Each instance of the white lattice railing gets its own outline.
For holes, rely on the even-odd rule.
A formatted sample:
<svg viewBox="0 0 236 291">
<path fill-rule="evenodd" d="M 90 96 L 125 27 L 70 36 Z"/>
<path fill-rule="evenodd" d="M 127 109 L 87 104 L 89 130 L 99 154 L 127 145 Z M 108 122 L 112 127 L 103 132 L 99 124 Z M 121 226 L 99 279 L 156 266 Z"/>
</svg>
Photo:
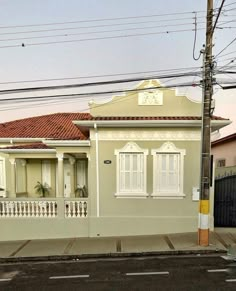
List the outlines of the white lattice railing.
<svg viewBox="0 0 236 291">
<path fill-rule="evenodd" d="M 27 217 L 36 217 L 52 218 L 57 216 L 57 202 L 55 201 L 49 201 L 45 200 L 41 201 L 24 201 L 20 200 L 20 201 L 15 200 L 13 201 L 9 200 L 3 201 L 5 200 L 1 200 L 0 203 L 0 217 L 12 217 L 16 218 Z"/>
<path fill-rule="evenodd" d="M 87 200 L 83 200 L 85 199 L 81 200 L 69 200 L 65 201 L 65 217 L 68 218 L 84 218 L 88 216 L 88 204 Z"/>
</svg>

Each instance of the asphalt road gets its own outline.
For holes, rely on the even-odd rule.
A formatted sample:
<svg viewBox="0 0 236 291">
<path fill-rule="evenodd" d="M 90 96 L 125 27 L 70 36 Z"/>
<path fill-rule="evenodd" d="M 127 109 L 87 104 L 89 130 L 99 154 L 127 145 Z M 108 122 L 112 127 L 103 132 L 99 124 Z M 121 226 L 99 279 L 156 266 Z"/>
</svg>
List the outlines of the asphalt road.
<svg viewBox="0 0 236 291">
<path fill-rule="evenodd" d="M 144 291 L 148 290 L 198 290 L 205 291 L 212 290 L 216 291 L 221 290 L 236 290 L 236 262 L 226 260 L 219 256 L 170 256 L 147 257 L 125 258 L 90 260 L 48 262 L 40 263 L 22 263 L 0 264 L 0 291 L 16 290 L 19 291 L 38 290 L 42 291 L 47 290 L 86 290 L 107 290 L 111 291 L 122 290 L 140 290 Z"/>
</svg>

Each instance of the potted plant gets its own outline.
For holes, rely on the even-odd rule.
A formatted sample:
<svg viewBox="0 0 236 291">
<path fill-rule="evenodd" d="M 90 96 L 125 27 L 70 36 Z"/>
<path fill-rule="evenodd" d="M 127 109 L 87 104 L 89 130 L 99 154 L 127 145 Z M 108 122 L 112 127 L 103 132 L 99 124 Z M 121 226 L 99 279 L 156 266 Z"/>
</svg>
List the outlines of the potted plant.
<svg viewBox="0 0 236 291">
<path fill-rule="evenodd" d="M 46 183 L 44 183 L 44 184 L 38 181 L 35 187 L 33 188 L 35 188 L 35 192 L 41 196 L 39 197 L 47 197 L 45 196 L 49 195 L 50 189 L 49 185 Z"/>
<path fill-rule="evenodd" d="M 88 197 L 88 193 L 87 188 L 84 184 L 84 186 L 78 186 L 75 190 L 75 192 L 76 196 L 81 197 Z"/>
</svg>

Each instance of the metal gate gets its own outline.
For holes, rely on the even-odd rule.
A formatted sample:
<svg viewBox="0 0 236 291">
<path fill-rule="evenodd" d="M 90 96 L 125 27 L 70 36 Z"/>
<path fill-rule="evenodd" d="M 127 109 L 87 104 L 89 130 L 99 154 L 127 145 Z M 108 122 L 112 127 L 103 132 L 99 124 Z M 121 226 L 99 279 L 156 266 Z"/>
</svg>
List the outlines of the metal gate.
<svg viewBox="0 0 236 291">
<path fill-rule="evenodd" d="M 220 227 L 236 227 L 236 174 L 234 174 L 234 175 L 222 177 L 215 180 L 215 189 L 214 210 L 214 222 L 215 226 Z"/>
</svg>

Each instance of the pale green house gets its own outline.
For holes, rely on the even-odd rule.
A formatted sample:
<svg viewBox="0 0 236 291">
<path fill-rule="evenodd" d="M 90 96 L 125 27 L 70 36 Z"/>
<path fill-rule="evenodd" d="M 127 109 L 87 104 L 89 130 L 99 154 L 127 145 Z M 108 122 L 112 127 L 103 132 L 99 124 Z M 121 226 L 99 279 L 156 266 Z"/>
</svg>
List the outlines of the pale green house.
<svg viewBox="0 0 236 291">
<path fill-rule="evenodd" d="M 41 238 L 91 237 L 98 236 L 118 236 L 198 231 L 198 196 L 200 165 L 201 104 L 190 100 L 186 97 L 177 95 L 175 90 L 163 87 L 155 90 L 149 88 L 161 85 L 155 80 L 141 82 L 134 91 L 114 98 L 106 103 L 98 103 L 90 102 L 90 113 L 60 113 L 29 118 L 0 124 L 0 218 L 1 240 L 13 240 Z M 217 130 L 231 123 L 228 119 L 212 117 L 212 131 Z M 42 193 L 36 193 L 37 182 L 47 193 L 42 197 Z M 213 217 L 211 209 L 211 225 L 213 228 Z"/>
</svg>

